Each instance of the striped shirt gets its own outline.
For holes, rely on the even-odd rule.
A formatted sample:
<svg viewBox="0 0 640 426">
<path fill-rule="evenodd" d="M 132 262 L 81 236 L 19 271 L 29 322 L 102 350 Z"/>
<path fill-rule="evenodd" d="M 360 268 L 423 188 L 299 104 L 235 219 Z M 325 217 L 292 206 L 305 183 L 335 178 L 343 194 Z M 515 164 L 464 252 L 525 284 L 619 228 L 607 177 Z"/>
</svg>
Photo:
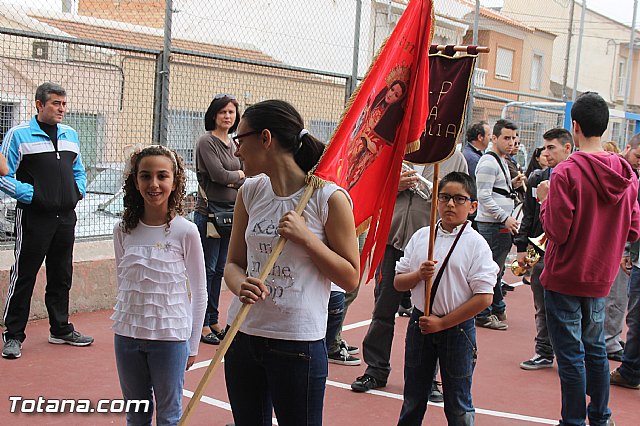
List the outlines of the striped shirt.
<svg viewBox="0 0 640 426">
<path fill-rule="evenodd" d="M 492 155 L 486 154 L 480 158 L 476 168 L 476 181 L 478 197 L 478 207 L 476 221 L 481 222 L 502 223 L 510 216 L 514 206 L 514 201 L 509 197 L 493 192 L 493 188 L 501 188 L 508 192 L 511 190 L 511 182 L 506 180 L 503 172 L 500 166 L 496 160 Z M 504 158 L 500 158 L 504 170 L 508 170 L 508 166 Z"/>
</svg>

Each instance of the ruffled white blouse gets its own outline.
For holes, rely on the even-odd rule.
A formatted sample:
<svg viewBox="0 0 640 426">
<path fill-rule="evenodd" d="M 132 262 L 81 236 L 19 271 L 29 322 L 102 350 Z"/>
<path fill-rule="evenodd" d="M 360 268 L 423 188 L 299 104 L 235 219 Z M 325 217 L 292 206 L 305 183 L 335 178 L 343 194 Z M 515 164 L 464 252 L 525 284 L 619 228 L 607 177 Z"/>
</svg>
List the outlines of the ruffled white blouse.
<svg viewBox="0 0 640 426">
<path fill-rule="evenodd" d="M 118 224 L 114 229 L 114 245 L 117 269 L 118 294 L 113 314 L 111 318 L 114 322 L 112 329 L 118 335 L 140 339 L 171 341 L 189 341 L 190 355 L 197 354 L 200 335 L 207 301 L 204 259 L 200 238 L 196 225 L 177 215 L 171 222 L 167 230 L 166 225 L 150 226 L 140 222 L 129 234 L 125 234 Z M 189 299 L 189 286 L 192 293 Z"/>
</svg>

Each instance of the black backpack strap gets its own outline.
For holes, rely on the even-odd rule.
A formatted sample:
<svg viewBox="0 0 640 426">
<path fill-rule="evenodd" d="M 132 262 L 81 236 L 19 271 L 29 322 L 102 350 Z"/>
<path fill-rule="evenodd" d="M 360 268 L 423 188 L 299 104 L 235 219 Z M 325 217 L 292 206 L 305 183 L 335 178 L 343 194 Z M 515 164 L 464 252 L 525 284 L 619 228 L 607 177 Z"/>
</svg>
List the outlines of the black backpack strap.
<svg viewBox="0 0 640 426">
<path fill-rule="evenodd" d="M 493 157 L 497 162 L 499 166 L 502 171 L 506 181 L 507 186 L 510 190 L 501 189 L 503 188 L 492 187 L 492 191 L 500 195 L 510 198 L 515 199 L 516 195 L 511 185 L 511 180 L 509 176 L 504 168 L 499 156 L 493 151 L 490 151 L 486 153 Z"/>
</svg>

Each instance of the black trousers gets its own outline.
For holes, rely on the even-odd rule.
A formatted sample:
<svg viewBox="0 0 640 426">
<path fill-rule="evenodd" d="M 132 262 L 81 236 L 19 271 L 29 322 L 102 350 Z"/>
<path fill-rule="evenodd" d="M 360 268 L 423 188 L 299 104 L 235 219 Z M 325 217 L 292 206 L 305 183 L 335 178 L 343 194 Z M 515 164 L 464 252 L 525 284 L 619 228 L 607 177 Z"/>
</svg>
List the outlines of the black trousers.
<svg viewBox="0 0 640 426">
<path fill-rule="evenodd" d="M 394 288 L 395 268 L 396 262 L 403 256 L 403 252 L 388 244 L 385 250 L 384 256 L 376 275 L 376 282 L 374 292 L 375 303 L 368 331 L 363 341 L 363 356 L 367 367 L 365 373 L 370 375 L 379 380 L 386 382 L 391 370 L 390 361 L 396 314 L 404 294 Z"/>
<path fill-rule="evenodd" d="M 42 212 L 17 207 L 15 227 L 15 262 L 10 272 L 10 282 L 3 316 L 6 329 L 3 335 L 4 340 L 12 339 L 25 340 L 25 329 L 29 317 L 30 305 L 37 274 L 45 258 L 47 284 L 45 292 L 45 303 L 49 317 L 50 331 L 52 335 L 63 335 L 74 331 L 73 325 L 69 323 L 69 292 L 71 287 L 73 266 L 72 261 L 76 215 L 74 210 L 59 213 L 51 212 Z"/>
</svg>

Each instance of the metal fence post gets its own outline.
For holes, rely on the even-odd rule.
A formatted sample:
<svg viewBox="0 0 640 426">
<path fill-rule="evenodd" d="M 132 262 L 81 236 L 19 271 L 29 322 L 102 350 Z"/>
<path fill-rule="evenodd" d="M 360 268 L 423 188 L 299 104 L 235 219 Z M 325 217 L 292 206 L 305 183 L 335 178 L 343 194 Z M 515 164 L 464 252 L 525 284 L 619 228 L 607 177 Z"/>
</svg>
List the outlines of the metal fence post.
<svg viewBox="0 0 640 426">
<path fill-rule="evenodd" d="M 160 104 L 159 111 L 160 115 L 158 136 L 157 143 L 163 145 L 168 145 L 169 101 L 170 66 L 171 44 L 172 14 L 172 0 L 166 0 L 164 27 L 164 36 L 163 51 L 161 57 L 161 67 L 159 79 L 160 83 Z"/>
<path fill-rule="evenodd" d="M 362 0 L 356 0 L 356 13 L 355 20 L 354 41 L 353 53 L 352 66 L 352 72 L 351 77 L 349 83 L 347 95 L 347 100 L 351 97 L 357 86 L 358 69 L 359 61 L 360 28 L 361 24 Z"/>
<path fill-rule="evenodd" d="M 475 77 L 476 69 L 478 66 L 477 59 L 472 74 L 472 76 L 467 105 L 465 120 L 465 131 L 472 124 L 473 118 L 473 111 L 475 91 Z M 473 39 L 472 44 L 477 46 L 478 44 L 479 17 L 480 13 L 480 0 L 476 0 L 473 30 Z"/>
</svg>

